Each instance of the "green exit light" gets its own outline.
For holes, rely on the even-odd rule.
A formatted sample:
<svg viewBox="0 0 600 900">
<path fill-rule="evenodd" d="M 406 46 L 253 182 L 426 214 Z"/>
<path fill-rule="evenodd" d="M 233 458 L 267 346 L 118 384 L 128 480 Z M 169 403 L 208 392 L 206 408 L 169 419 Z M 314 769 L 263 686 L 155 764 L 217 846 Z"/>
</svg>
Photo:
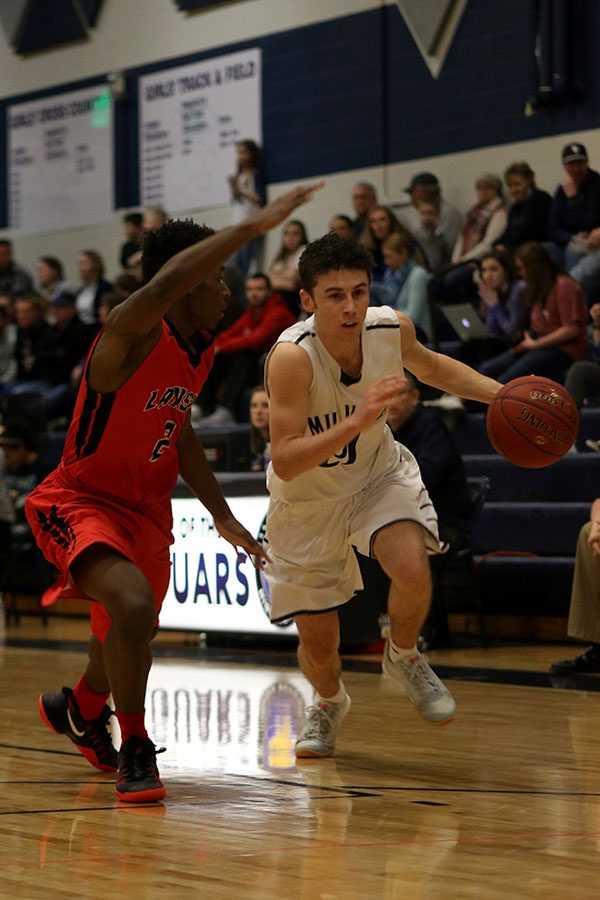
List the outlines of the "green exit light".
<svg viewBox="0 0 600 900">
<path fill-rule="evenodd" d="M 92 101 L 92 108 L 91 119 L 92 127 L 99 128 L 103 128 L 108 126 L 110 122 L 110 117 L 112 105 L 112 98 L 109 92 L 107 91 L 101 94 Z"/>
</svg>

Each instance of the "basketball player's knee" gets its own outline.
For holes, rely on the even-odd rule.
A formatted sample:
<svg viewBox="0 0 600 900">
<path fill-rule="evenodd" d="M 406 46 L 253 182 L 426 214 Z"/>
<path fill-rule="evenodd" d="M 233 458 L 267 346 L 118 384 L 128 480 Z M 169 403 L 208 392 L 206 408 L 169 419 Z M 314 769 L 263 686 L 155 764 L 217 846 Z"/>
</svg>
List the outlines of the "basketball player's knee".
<svg viewBox="0 0 600 900">
<path fill-rule="evenodd" d="M 401 593 L 417 597 L 430 595 L 431 589 L 431 578 L 429 566 L 426 561 L 423 562 L 417 558 L 413 560 L 404 560 L 393 566 L 392 570 L 389 574 L 393 583 Z"/>
<path fill-rule="evenodd" d="M 134 594 L 126 593 L 112 600 L 110 612 L 113 623 L 124 637 L 134 640 L 144 638 L 149 640 L 156 625 L 156 608 L 154 598 L 150 590 L 139 590 Z"/>
<path fill-rule="evenodd" d="M 337 653 L 339 645 L 339 637 L 337 640 L 333 635 L 326 639 L 302 638 L 300 644 L 300 653 L 311 665 L 318 668 L 322 668 L 327 666 Z"/>
</svg>

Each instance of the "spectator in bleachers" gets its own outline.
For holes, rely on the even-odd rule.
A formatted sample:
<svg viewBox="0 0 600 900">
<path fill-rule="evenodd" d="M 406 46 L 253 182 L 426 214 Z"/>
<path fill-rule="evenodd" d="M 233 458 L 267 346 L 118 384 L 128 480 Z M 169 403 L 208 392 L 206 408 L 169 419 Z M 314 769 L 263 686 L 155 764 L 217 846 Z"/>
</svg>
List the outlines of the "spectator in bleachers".
<svg viewBox="0 0 600 900">
<path fill-rule="evenodd" d="M 237 171 L 228 177 L 232 202 L 232 224 L 237 225 L 257 212 L 266 203 L 266 193 L 261 149 L 254 140 L 245 139 L 236 144 Z M 234 254 L 233 260 L 240 270 L 243 277 L 261 268 L 264 242 L 263 236 L 257 236 L 247 243 Z"/>
<path fill-rule="evenodd" d="M 425 255 L 429 271 L 435 273 L 449 264 L 454 244 L 449 244 L 446 236 L 440 225 L 440 201 L 439 196 L 432 195 L 431 199 L 422 199 L 417 202 L 416 207 L 419 223 L 412 233 Z"/>
<path fill-rule="evenodd" d="M 141 253 L 144 229 L 142 213 L 138 212 L 126 213 L 122 218 L 122 224 L 124 235 L 126 239 L 121 245 L 119 253 L 119 263 L 123 270 L 138 270 L 141 258 Z"/>
<path fill-rule="evenodd" d="M 155 231 L 168 221 L 169 217 L 168 213 L 161 207 L 147 207 L 143 213 L 143 227 L 145 231 Z"/>
<path fill-rule="evenodd" d="M 136 290 L 140 287 L 141 283 L 139 279 L 131 272 L 118 274 L 114 281 L 112 287 L 112 292 L 116 293 L 122 300 L 126 299 Z"/>
<path fill-rule="evenodd" d="M 0 296 L 0 394 L 4 385 L 15 380 L 17 371 L 16 356 L 16 327 L 12 319 L 12 303 L 10 297 L 6 296 Z"/>
<path fill-rule="evenodd" d="M 40 354 L 47 344 L 51 328 L 46 319 L 47 307 L 46 301 L 38 294 L 32 292 L 19 297 L 14 304 L 14 314 L 16 325 L 16 337 L 15 354 L 17 370 L 16 375 L 16 381 L 12 388 L 11 392 L 18 392 L 21 385 L 27 391 L 33 382 L 38 381 L 42 378 L 40 360 Z"/>
<path fill-rule="evenodd" d="M 442 195 L 439 179 L 432 173 L 422 172 L 414 176 L 405 190 L 410 196 L 411 206 L 400 211 L 399 218 L 415 237 L 422 247 L 420 232 L 423 222 L 419 209 L 421 202 L 433 203 L 437 210 L 435 234 L 449 249 L 449 258 L 461 233 L 463 224 L 463 216 L 458 210 L 446 202 Z M 427 249 L 423 247 L 424 251 L 428 256 Z M 432 272 L 435 267 L 431 266 Z"/>
<path fill-rule="evenodd" d="M 249 413 L 249 419 L 251 431 L 250 436 L 250 450 L 251 454 L 250 471 L 265 471 L 271 458 L 270 445 L 269 416 L 269 401 L 267 392 L 262 383 L 253 389 L 250 396 Z"/>
<path fill-rule="evenodd" d="M 13 256 L 13 247 L 11 241 L 7 239 L 0 239 L 0 295 L 5 296 L 9 296 L 14 299 L 21 294 L 31 291 L 33 287 L 33 281 L 29 273 L 22 267 L 15 262 Z"/>
<path fill-rule="evenodd" d="M 521 245 L 530 241 L 546 241 L 548 237 L 548 224 L 552 198 L 547 192 L 536 187 L 534 172 L 527 162 L 515 162 L 505 170 L 504 179 L 512 201 L 508 208 L 506 229 L 494 242 L 494 248 L 507 250 L 512 253 Z"/>
<path fill-rule="evenodd" d="M 404 371 L 407 382 L 387 408 L 387 422 L 395 438 L 412 452 L 419 465 L 423 481 L 437 514 L 440 540 L 456 550 L 464 544 L 467 536 L 471 506 L 463 461 L 450 432 L 435 409 L 424 406 L 420 401 L 420 392 L 417 380 L 411 373 Z"/>
<path fill-rule="evenodd" d="M 51 301 L 53 297 L 61 293 L 65 286 L 63 265 L 57 258 L 50 256 L 43 256 L 38 260 L 36 274 L 39 293 L 43 297 L 48 301 Z"/>
<path fill-rule="evenodd" d="M 522 340 L 524 329 L 529 323 L 529 309 L 525 300 L 527 285 L 523 279 L 517 277 L 512 260 L 506 252 L 495 250 L 485 255 L 480 261 L 479 268 L 478 294 L 481 300 L 481 310 L 488 332 L 495 338 L 504 339 L 510 347 Z"/>
<path fill-rule="evenodd" d="M 410 234 L 392 233 L 382 242 L 382 252 L 386 267 L 383 274 L 382 285 L 388 291 L 389 297 L 388 305 L 406 314 L 413 322 L 417 330 L 417 337 L 422 343 L 432 339 L 432 330 L 428 294 L 428 283 L 431 277 L 417 261 L 416 254 L 417 247 L 415 241 Z"/>
<path fill-rule="evenodd" d="M 122 269 L 129 269 L 138 265 L 139 257 L 142 247 L 142 242 L 144 239 L 144 216 L 139 212 L 133 213 L 125 213 L 121 221 L 125 238 L 119 250 L 119 263 Z"/>
<path fill-rule="evenodd" d="M 502 182 L 498 176 L 491 174 L 484 174 L 475 181 L 476 202 L 466 214 L 462 231 L 453 249 L 450 269 L 435 276 L 431 283 L 432 296 L 440 303 L 474 302 L 476 298 L 476 289 L 473 278 L 479 260 L 492 249 L 493 242 L 505 231 L 507 219 L 506 207 L 502 194 Z"/>
<path fill-rule="evenodd" d="M 268 274 L 272 288 L 281 294 L 296 318 L 300 312 L 298 262 L 308 242 L 308 237 L 305 225 L 300 220 L 289 220 L 283 228 L 281 245 L 271 264 Z"/>
<path fill-rule="evenodd" d="M 515 256 L 518 275 L 526 282 L 526 301 L 530 311 L 530 328 L 525 331 L 522 341 L 511 349 L 483 363 L 479 371 L 504 383 L 512 379 L 533 373 L 563 382 L 568 367 L 576 360 L 582 359 L 586 354 L 588 310 L 579 285 L 559 268 L 541 243 L 531 242 L 519 247 Z"/>
<path fill-rule="evenodd" d="M 587 151 L 583 144 L 574 142 L 566 145 L 562 152 L 562 163 L 565 170 L 565 177 L 554 193 L 549 220 L 549 235 L 553 245 L 553 252 L 558 254 L 561 260 L 564 253 L 564 265 L 568 273 L 579 282 L 589 305 L 593 302 L 600 287 L 600 173 L 590 168 Z"/>
<path fill-rule="evenodd" d="M 76 305 L 78 316 L 85 325 L 94 325 L 98 323 L 98 308 L 102 294 L 112 290 L 112 284 L 104 278 L 104 263 L 100 254 L 93 250 L 87 249 L 80 252 L 78 263 L 79 274 L 82 282 L 76 296 Z"/>
<path fill-rule="evenodd" d="M 103 293 L 98 309 L 99 325 L 104 325 L 108 316 L 112 310 L 126 299 L 116 291 Z"/>
<path fill-rule="evenodd" d="M 5 458 L 4 487 L 10 507 L 10 519 L 4 548 L 0 548 L 0 590 L 17 590 L 25 584 L 29 590 L 34 585 L 40 592 L 50 585 L 55 576 L 55 571 L 45 560 L 34 542 L 30 527 L 25 516 L 25 502 L 29 494 L 43 479 L 47 473 L 46 468 L 40 465 L 38 454 L 39 434 L 29 422 L 21 419 L 8 420 L 0 436 L 0 456 Z M 5 533 L 7 528 L 2 529 L 2 504 L 0 499 L 0 533 Z M 0 485 L 0 496 L 3 489 Z"/>
<path fill-rule="evenodd" d="M 565 386 L 574 399 L 577 407 L 581 408 L 585 399 L 600 398 L 600 303 L 596 303 L 591 307 L 590 312 L 592 323 L 592 337 L 590 351 L 591 358 L 574 362 L 568 371 L 565 382 Z"/>
<path fill-rule="evenodd" d="M 593 672 L 600 672 L 600 497 L 592 502 L 590 520 L 581 528 L 577 545 L 569 613 L 568 628 L 569 636 L 589 644 L 586 650 L 574 658 L 557 661 L 550 666 L 550 673 L 558 675 L 574 675 Z"/>
<path fill-rule="evenodd" d="M 47 472 L 39 463 L 39 435 L 30 422 L 24 419 L 13 418 L 7 421 L 0 435 L 0 447 L 3 451 L 6 463 L 5 478 L 6 489 L 14 510 L 15 522 L 11 529 L 12 539 L 20 540 L 31 539 L 31 532 L 25 516 L 25 501 L 29 493 L 43 480 Z"/>
<path fill-rule="evenodd" d="M 355 216 L 354 223 L 355 239 L 361 241 L 367 228 L 368 216 L 377 203 L 377 195 L 374 186 L 368 182 L 360 181 L 355 184 L 352 190 L 352 205 Z"/>
<path fill-rule="evenodd" d="M 341 237 L 347 239 L 355 239 L 355 227 L 351 218 L 343 214 L 337 214 L 332 217 L 329 223 L 329 230 L 337 234 Z"/>
<path fill-rule="evenodd" d="M 95 331 L 81 321 L 76 310 L 75 294 L 65 290 L 51 301 L 53 324 L 46 340 L 40 349 L 39 358 L 40 375 L 44 383 L 43 394 L 45 398 L 47 416 L 50 421 L 60 420 L 60 425 L 66 426 L 72 414 L 75 398 L 75 390 L 79 383 L 80 367 L 90 348 Z"/>
<path fill-rule="evenodd" d="M 248 277 L 246 281 L 246 295 L 248 308 L 231 327 L 219 333 L 215 340 L 215 362 L 199 398 L 203 411 L 209 413 L 202 421 L 203 427 L 234 423 L 243 392 L 262 379 L 262 368 L 265 355 L 272 347 L 280 333 L 297 320 L 279 293 L 273 291 L 268 277 L 260 272 Z M 215 411 L 209 412 L 212 406 Z"/>
<path fill-rule="evenodd" d="M 399 234 L 410 237 L 410 232 L 401 224 L 393 211 L 389 207 L 377 205 L 369 213 L 367 223 L 361 242 L 370 252 L 374 260 L 372 279 L 375 283 L 382 282 L 386 266 L 383 255 L 382 245 L 384 240 L 392 234 Z M 419 248 L 416 253 L 416 257 L 420 265 L 425 261 Z"/>
<path fill-rule="evenodd" d="M 489 335 L 485 337 L 471 338 L 463 343 L 457 354 L 459 359 L 472 367 L 476 367 L 519 343 L 529 322 L 530 311 L 526 301 L 526 284 L 524 280 L 517 277 L 513 260 L 506 251 L 494 250 L 485 255 L 479 262 L 479 268 L 474 274 L 479 300 L 479 314 L 484 321 Z"/>
<path fill-rule="evenodd" d="M 12 502 L 9 497 L 6 481 L 6 461 L 4 452 L 0 446 L 0 575 L 4 569 L 9 556 L 9 548 L 11 537 L 11 527 L 15 521 L 15 515 Z"/>
</svg>

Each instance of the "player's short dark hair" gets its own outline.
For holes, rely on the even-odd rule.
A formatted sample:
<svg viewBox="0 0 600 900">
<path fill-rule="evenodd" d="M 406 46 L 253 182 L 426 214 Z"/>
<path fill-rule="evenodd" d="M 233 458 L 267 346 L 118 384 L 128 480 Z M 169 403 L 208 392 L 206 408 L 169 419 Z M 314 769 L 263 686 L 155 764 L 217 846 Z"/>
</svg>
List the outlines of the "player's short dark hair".
<svg viewBox="0 0 600 900">
<path fill-rule="evenodd" d="M 178 253 L 214 234 L 214 230 L 204 225 L 199 225 L 191 219 L 183 220 L 169 220 L 164 224 L 154 231 L 145 230 L 142 249 L 142 271 L 144 282 L 149 281 L 161 268 L 166 262 Z"/>
<path fill-rule="evenodd" d="M 342 238 L 335 233 L 331 232 L 322 237 L 309 243 L 301 256 L 298 267 L 301 286 L 307 293 L 311 293 L 319 277 L 327 272 L 345 270 L 364 271 L 370 281 L 373 264 L 373 259 L 369 251 L 361 244 L 353 239 Z"/>
</svg>

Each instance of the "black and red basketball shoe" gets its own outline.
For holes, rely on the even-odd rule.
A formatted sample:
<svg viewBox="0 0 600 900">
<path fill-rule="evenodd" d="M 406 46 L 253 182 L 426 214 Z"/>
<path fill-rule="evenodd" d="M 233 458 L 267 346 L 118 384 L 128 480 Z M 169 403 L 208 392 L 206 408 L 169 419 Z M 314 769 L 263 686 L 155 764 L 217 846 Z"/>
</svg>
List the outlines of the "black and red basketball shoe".
<svg viewBox="0 0 600 900">
<path fill-rule="evenodd" d="M 106 704 L 100 716 L 92 720 L 85 720 L 82 716 L 72 690 L 64 686 L 61 692 L 45 692 L 39 696 L 39 709 L 42 719 L 55 733 L 64 734 L 72 741 L 83 756 L 98 770 L 106 772 L 116 772 L 118 765 L 118 755 L 111 738 L 108 728 L 108 722 L 113 712 Z"/>
<path fill-rule="evenodd" d="M 166 790 L 160 779 L 156 761 L 156 752 L 163 752 L 164 748 L 157 751 L 151 739 L 132 736 L 122 745 L 118 755 L 118 762 L 117 781 L 115 790 L 119 799 L 126 802 L 139 803 L 162 800 L 166 795 Z"/>
</svg>

